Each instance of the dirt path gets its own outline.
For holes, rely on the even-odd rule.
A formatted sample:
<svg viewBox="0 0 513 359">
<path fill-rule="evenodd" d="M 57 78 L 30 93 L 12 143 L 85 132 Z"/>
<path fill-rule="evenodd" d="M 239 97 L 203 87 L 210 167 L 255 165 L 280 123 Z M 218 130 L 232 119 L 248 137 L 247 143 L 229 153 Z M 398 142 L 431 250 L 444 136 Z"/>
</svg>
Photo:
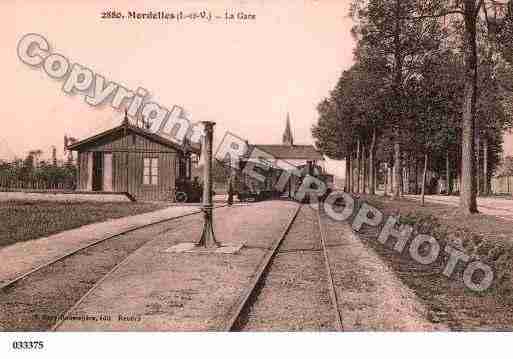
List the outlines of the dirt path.
<svg viewBox="0 0 513 359">
<path fill-rule="evenodd" d="M 489 197 L 477 198 L 479 212 L 482 214 L 495 216 L 504 220 L 513 221 L 513 200 L 509 199 Z M 425 200 L 432 203 L 440 203 L 453 206 L 459 206 L 459 197 L 453 196 L 430 195 L 425 197 Z M 405 198 L 410 198 L 420 202 L 420 196 L 409 195 Z"/>
<path fill-rule="evenodd" d="M 383 260 L 371 249 L 364 244 L 352 231 L 348 223 L 344 222 L 336 222 L 323 215 L 323 222 L 327 231 L 327 241 L 332 269 L 343 325 L 345 331 L 423 331 L 446 330 L 445 326 L 432 323 L 428 320 L 428 310 L 412 290 L 403 284 Z"/>
</svg>

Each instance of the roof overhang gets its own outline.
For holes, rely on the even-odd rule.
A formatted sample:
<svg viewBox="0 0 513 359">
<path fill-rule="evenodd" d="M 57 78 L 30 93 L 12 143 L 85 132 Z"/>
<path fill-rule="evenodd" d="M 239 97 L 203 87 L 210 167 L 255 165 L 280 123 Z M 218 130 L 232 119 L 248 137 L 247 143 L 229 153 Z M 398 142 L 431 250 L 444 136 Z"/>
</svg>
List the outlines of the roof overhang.
<svg viewBox="0 0 513 359">
<path fill-rule="evenodd" d="M 149 140 L 184 153 L 191 152 L 191 153 L 200 154 L 200 147 L 196 144 L 188 144 L 182 145 L 156 134 L 132 125 L 125 123 L 121 125 L 79 141 L 67 146 L 67 149 L 73 151 L 78 151 L 87 146 L 108 136 L 114 135 L 119 132 L 126 131 L 139 135 L 148 139 Z"/>
</svg>

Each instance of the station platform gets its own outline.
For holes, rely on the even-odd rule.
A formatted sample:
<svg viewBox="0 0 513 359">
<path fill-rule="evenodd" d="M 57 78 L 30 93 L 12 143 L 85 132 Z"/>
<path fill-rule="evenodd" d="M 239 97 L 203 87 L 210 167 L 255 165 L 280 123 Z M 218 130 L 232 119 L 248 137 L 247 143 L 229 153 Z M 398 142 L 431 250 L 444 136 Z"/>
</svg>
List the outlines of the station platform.
<svg viewBox="0 0 513 359">
<path fill-rule="evenodd" d="M 214 227 L 217 240 L 223 245 L 244 245 L 241 251 L 236 254 L 223 254 L 210 251 L 201 251 L 189 253 L 173 253 L 170 248 L 180 243 L 195 242 L 200 238 L 203 224 L 201 220 L 156 237 L 128 257 L 125 262 L 107 276 L 75 307 L 68 312 L 65 319 L 55 329 L 62 331 L 213 331 L 219 329 L 237 298 L 242 294 L 271 245 L 280 237 L 298 205 L 292 202 L 270 201 L 243 206 L 226 207 L 214 214 Z"/>
<path fill-rule="evenodd" d="M 1 264 L 0 269 L 0 286 L 22 274 L 56 259 L 68 253 L 99 240 L 142 226 L 159 222 L 168 218 L 174 218 L 200 211 L 199 206 L 174 206 L 152 212 L 94 223 L 86 225 L 49 236 L 13 244 L 0 249 Z"/>
</svg>

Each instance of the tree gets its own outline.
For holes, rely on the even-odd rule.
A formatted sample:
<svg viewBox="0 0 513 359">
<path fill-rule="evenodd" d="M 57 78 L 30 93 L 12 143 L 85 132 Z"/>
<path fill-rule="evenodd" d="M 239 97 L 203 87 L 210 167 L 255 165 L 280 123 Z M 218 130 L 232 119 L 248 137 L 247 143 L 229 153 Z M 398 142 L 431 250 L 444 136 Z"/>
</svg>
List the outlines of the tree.
<svg viewBox="0 0 513 359">
<path fill-rule="evenodd" d="M 365 49 L 366 63 L 370 64 L 386 62 L 382 72 L 393 93 L 393 97 L 389 98 L 389 105 L 394 115 L 387 118 L 392 132 L 394 155 L 393 177 L 394 187 L 393 196 L 396 198 L 400 196 L 401 190 L 400 186 L 402 169 L 401 140 L 404 136 L 402 125 L 404 124 L 404 84 L 415 76 L 419 61 L 439 46 L 441 34 L 440 27 L 436 21 L 426 18 L 422 21 L 416 21 L 415 17 L 419 15 L 418 2 L 413 0 L 353 0 L 350 13 L 357 23 L 352 31 L 358 41 L 358 46 Z"/>
<path fill-rule="evenodd" d="M 490 19 L 485 6 L 492 2 L 463 0 L 459 1 L 433 0 L 419 1 L 373 0 L 353 0 L 351 14 L 357 23 L 352 30 L 357 40 L 354 65 L 342 74 L 334 90 L 318 107 L 319 119 L 312 131 L 318 147 L 331 158 L 346 158 L 347 178 L 346 189 L 351 189 L 353 167 L 357 172 L 355 180 L 358 188 L 361 181 L 360 172 L 368 173 L 369 191 L 373 193 L 375 177 L 376 160 L 393 169 L 391 180 L 385 172 L 385 182 L 394 184 L 392 191 L 396 198 L 402 190 L 409 187 L 410 167 L 414 166 L 416 189 L 418 189 L 418 162 L 422 161 L 426 173 L 429 169 L 438 177 L 446 176 L 447 194 L 451 192 L 453 174 L 460 172 L 460 207 L 464 213 L 475 213 L 476 175 L 483 177 L 483 193 L 488 191 L 490 178 L 496 167 L 502 150 L 502 136 L 504 129 L 510 126 L 513 103 L 511 96 L 504 96 L 505 89 L 513 87 L 511 66 L 499 56 L 498 38 L 505 35 L 502 25 L 496 35 L 490 36 Z M 482 151 L 475 151 L 475 137 L 482 145 Z M 476 161 L 482 164 L 482 171 L 476 171 Z M 367 163 L 362 172 L 361 162 Z"/>
<path fill-rule="evenodd" d="M 504 8 L 507 4 L 492 0 L 426 0 L 421 2 L 392 0 L 353 0 L 351 14 L 360 21 L 352 32 L 358 35 L 358 39 L 391 61 L 390 72 L 394 93 L 394 107 L 398 110 L 395 118 L 402 122 L 404 118 L 403 106 L 404 96 L 404 81 L 409 80 L 404 71 L 409 67 L 406 63 L 410 58 L 413 66 L 418 58 L 408 51 L 421 55 L 430 53 L 440 33 L 448 33 L 440 30 L 440 26 L 454 32 L 452 38 L 443 39 L 447 43 L 455 39 L 460 40 L 449 45 L 460 44 L 464 60 L 462 117 L 461 122 L 461 180 L 460 209 L 465 213 L 477 213 L 476 194 L 476 180 L 475 135 L 478 92 L 478 33 L 481 20 L 486 20 L 487 30 L 496 32 L 503 54 L 511 55 L 511 42 L 513 31 L 512 6 L 510 1 L 505 19 L 498 21 L 497 8 Z M 394 146 L 394 182 L 399 183 L 398 178 L 400 171 L 400 145 L 398 133 L 401 131 L 396 123 Z M 398 196 L 397 185 L 393 195 Z M 492 10 L 495 17 L 489 16 Z"/>
<path fill-rule="evenodd" d="M 347 70 L 341 76 L 336 87 L 332 92 L 329 98 L 323 100 L 317 107 L 319 116 L 317 124 L 312 126 L 312 134 L 316 142 L 316 147 L 325 155 L 330 158 L 340 160 L 346 158 L 346 192 L 352 191 L 352 172 L 351 159 L 353 151 L 353 131 L 352 118 L 350 113 L 351 105 L 347 100 L 346 93 L 349 86 L 348 84 L 351 80 L 350 74 Z"/>
<path fill-rule="evenodd" d="M 352 187 L 352 157 L 356 156 L 356 191 L 365 190 L 366 176 L 369 180 L 369 192 L 374 195 L 375 171 L 375 154 L 377 140 L 381 132 L 379 128 L 383 121 L 386 106 L 384 92 L 385 87 L 381 85 L 382 81 L 376 73 L 370 72 L 364 67 L 358 64 L 343 73 L 329 98 L 322 101 L 317 108 L 319 115 L 318 123 L 312 127 L 312 134 L 316 141 L 316 146 L 328 157 L 334 159 L 346 159 L 346 190 L 350 191 Z M 368 151 L 368 160 L 365 159 Z M 363 166 L 364 161 L 367 165 Z"/>
<path fill-rule="evenodd" d="M 501 167 L 501 172 L 498 174 L 501 176 L 513 176 L 513 156 L 509 156 L 505 157 Z"/>
<path fill-rule="evenodd" d="M 432 11 L 429 16 L 441 17 L 451 14 L 460 15 L 463 20 L 463 36 L 462 47 L 465 61 L 464 74 L 464 101 L 462 115 L 462 143 L 460 205 L 460 209 L 464 214 L 478 213 L 476 199 L 477 189 L 475 155 L 475 143 L 474 139 L 478 92 L 478 48 L 477 43 L 478 27 L 481 16 L 485 17 L 489 31 L 491 22 L 487 12 L 491 7 L 497 15 L 497 8 L 505 5 L 493 0 L 461 0 L 447 1 L 433 0 L 428 2 Z"/>
</svg>

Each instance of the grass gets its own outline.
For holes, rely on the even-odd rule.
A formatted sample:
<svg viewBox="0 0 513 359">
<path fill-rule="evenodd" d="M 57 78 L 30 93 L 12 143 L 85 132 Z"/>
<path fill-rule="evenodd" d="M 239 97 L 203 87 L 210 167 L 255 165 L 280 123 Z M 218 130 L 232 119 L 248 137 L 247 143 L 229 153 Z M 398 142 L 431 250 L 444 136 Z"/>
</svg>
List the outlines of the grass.
<svg viewBox="0 0 513 359">
<path fill-rule="evenodd" d="M 32 201 L 7 201 L 0 204 L 0 247 L 49 235 L 79 227 L 83 225 L 152 211 L 167 207 L 165 203 L 104 202 L 70 202 Z"/>
<path fill-rule="evenodd" d="M 412 261 L 408 254 L 400 255 L 392 249 L 393 241 L 385 246 L 376 241 L 377 229 L 367 228 L 360 234 L 360 238 L 384 258 L 402 281 L 423 299 L 429 309 L 430 320 L 444 323 L 453 330 L 513 330 L 513 245 L 511 241 L 513 237 L 513 226 L 509 222 L 493 216 L 479 215 L 462 216 L 453 207 L 442 204 L 427 203 L 425 207 L 420 207 L 418 202 L 410 200 L 393 200 L 381 197 L 365 197 L 368 203 L 380 209 L 388 215 L 401 212 L 401 222 L 413 225 L 415 233 L 429 234 L 436 238 L 441 245 L 449 244 L 465 252 L 474 260 L 478 259 L 488 264 L 494 269 L 495 275 L 493 285 L 487 291 L 480 293 L 473 292 L 465 288 L 461 281 L 462 267 L 457 268 L 450 280 L 441 275 L 448 256 L 443 256 L 431 265 L 421 265 Z"/>
</svg>

